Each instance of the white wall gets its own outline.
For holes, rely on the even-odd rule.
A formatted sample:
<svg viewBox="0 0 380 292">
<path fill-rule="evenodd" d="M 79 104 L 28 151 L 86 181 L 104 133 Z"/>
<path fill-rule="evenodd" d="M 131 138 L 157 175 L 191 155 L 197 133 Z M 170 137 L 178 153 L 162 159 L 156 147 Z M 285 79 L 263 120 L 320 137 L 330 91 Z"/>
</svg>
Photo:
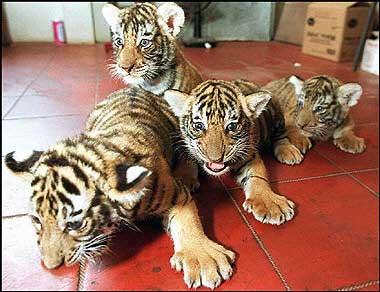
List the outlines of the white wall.
<svg viewBox="0 0 380 292">
<path fill-rule="evenodd" d="M 6 12 L 10 35 L 13 42 L 53 42 L 53 34 L 52 21 L 58 18 L 64 21 L 67 40 L 68 43 L 94 43 L 95 39 L 94 34 L 94 28 L 92 16 L 91 2 L 4 2 L 4 8 Z"/>
<path fill-rule="evenodd" d="M 64 16 L 63 20 L 65 24 L 66 35 L 68 43 L 94 43 L 95 41 L 93 20 L 92 13 L 91 2 L 63 2 L 63 12 Z"/>
<path fill-rule="evenodd" d="M 108 3 L 106 2 L 92 2 L 93 16 L 94 20 L 95 36 L 96 42 L 108 42 L 111 40 L 109 26 L 105 20 L 102 14 L 102 9 L 105 3 Z"/>
</svg>

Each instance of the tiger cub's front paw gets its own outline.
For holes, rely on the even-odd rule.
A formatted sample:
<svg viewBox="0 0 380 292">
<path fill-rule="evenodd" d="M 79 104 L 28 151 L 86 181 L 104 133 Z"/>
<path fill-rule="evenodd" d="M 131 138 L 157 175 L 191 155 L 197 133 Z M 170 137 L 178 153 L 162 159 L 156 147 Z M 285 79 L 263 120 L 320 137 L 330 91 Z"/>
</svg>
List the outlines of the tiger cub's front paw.
<svg viewBox="0 0 380 292">
<path fill-rule="evenodd" d="M 347 152 L 355 154 L 357 153 L 361 153 L 365 150 L 366 146 L 363 138 L 361 138 L 354 136 L 350 136 L 346 137 L 341 137 L 333 140 L 335 146 L 344 151 Z"/>
<path fill-rule="evenodd" d="M 297 137 L 292 137 L 294 138 L 290 139 L 290 142 L 301 151 L 301 153 L 305 154 L 312 146 L 312 143 L 310 139 L 300 134 L 301 135 L 297 135 Z"/>
<path fill-rule="evenodd" d="M 190 244 L 174 254 L 170 260 L 171 268 L 178 271 L 183 270 L 184 272 L 184 278 L 185 282 L 189 288 L 193 287 L 196 288 L 202 285 L 207 287 L 213 289 L 219 286 L 223 280 L 228 280 L 231 276 L 233 272 L 231 265 L 235 259 L 235 254 L 231 251 L 226 249 L 222 246 L 206 238 L 206 239 L 198 243 Z"/>
<path fill-rule="evenodd" d="M 268 194 L 256 195 L 251 198 L 246 199 L 243 204 L 243 208 L 248 212 L 253 214 L 256 220 L 266 223 L 272 224 L 279 225 L 283 223 L 292 219 L 295 213 L 294 209 L 296 205 L 291 201 L 286 198 L 286 197 L 278 195 L 274 193 Z"/>
<path fill-rule="evenodd" d="M 276 146 L 274 150 L 274 154 L 278 161 L 289 165 L 299 164 L 303 159 L 304 157 L 299 149 L 293 145 L 289 143 L 287 144 L 281 144 Z"/>
</svg>

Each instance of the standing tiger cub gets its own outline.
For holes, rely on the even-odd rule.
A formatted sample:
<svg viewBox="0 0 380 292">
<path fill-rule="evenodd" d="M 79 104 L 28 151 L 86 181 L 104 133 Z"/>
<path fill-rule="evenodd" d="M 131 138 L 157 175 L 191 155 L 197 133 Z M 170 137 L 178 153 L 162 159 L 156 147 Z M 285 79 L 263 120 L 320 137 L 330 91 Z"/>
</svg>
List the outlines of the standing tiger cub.
<svg viewBox="0 0 380 292">
<path fill-rule="evenodd" d="M 321 75 L 304 80 L 296 76 L 287 77 L 269 82 L 262 88 L 272 92 L 280 105 L 285 115 L 285 122 L 290 141 L 304 154 L 311 148 L 312 144 L 310 139 L 321 140 L 326 140 L 332 137 L 334 145 L 345 152 L 354 153 L 360 153 L 364 151 L 365 147 L 365 143 L 363 138 L 357 137 L 354 133 L 354 123 L 349 111 L 350 107 L 356 105 L 362 94 L 362 89 L 360 85 L 355 83 L 350 83 L 344 84 L 334 77 Z"/>
<path fill-rule="evenodd" d="M 162 95 L 167 89 L 177 89 L 185 92 L 189 92 L 202 81 L 202 77 L 191 63 L 184 58 L 176 42 L 176 38 L 184 24 L 185 18 L 183 9 L 173 2 L 167 2 L 158 7 L 150 3 L 137 3 L 122 9 L 118 8 L 111 4 L 106 4 L 103 8 L 102 12 L 113 33 L 113 41 L 115 64 L 111 64 L 111 74 L 116 77 L 122 79 L 125 83 L 142 88 L 157 95 Z M 199 188 L 198 175 L 198 170 L 191 160 L 181 157 L 182 163 L 185 167 L 180 167 L 175 170 L 177 176 L 181 177 L 183 181 L 190 186 L 192 191 Z"/>
<path fill-rule="evenodd" d="M 256 219 L 264 223 L 275 224 L 279 225 L 293 218 L 295 204 L 286 198 L 273 192 L 270 186 L 264 164 L 257 149 L 269 143 L 273 145 L 275 155 L 279 160 L 286 156 L 300 152 L 297 148 L 291 144 L 287 138 L 282 114 L 270 100 L 271 96 L 269 92 L 258 89 L 250 88 L 251 93 L 246 95 L 233 83 L 226 81 L 210 80 L 204 82 L 191 91 L 190 95 L 174 90 L 167 91 L 164 96 L 175 113 L 180 119 L 180 126 L 183 139 L 190 153 L 209 174 L 216 176 L 221 175 L 230 171 L 235 174 L 237 180 L 244 188 L 246 198 L 243 206 L 246 211 L 252 213 Z M 242 82 L 237 83 L 244 89 Z"/>
<path fill-rule="evenodd" d="M 70 265 L 81 260 L 99 255 L 106 249 L 110 235 L 121 221 L 133 227 L 133 221 L 154 215 L 163 217 L 165 225 L 174 242 L 174 254 L 170 260 L 173 269 L 184 271 L 184 279 L 189 288 L 203 285 L 213 289 L 232 276 L 232 265 L 235 257 L 234 253 L 211 240 L 204 233 L 195 203 L 187 186 L 172 173 L 175 164 L 175 153 L 172 146 L 172 134 L 179 131 L 178 121 L 163 98 L 137 88 L 118 90 L 96 106 L 87 121 L 85 131 L 76 137 L 66 139 L 52 146 L 46 152 L 35 152 L 24 160 L 15 159 L 13 153 L 6 154 L 5 163 L 11 171 L 17 174 L 29 174 L 32 179 L 31 184 L 33 191 L 31 198 L 32 208 L 32 219 L 38 234 L 38 244 L 46 267 L 52 269 L 64 263 Z"/>
<path fill-rule="evenodd" d="M 111 65 L 111 73 L 116 77 L 122 79 L 125 83 L 136 85 L 146 90 L 158 95 L 162 95 L 167 89 L 177 89 L 182 91 L 189 92 L 197 85 L 202 82 L 202 77 L 195 68 L 183 56 L 176 42 L 176 38 L 180 31 L 184 23 L 185 17 L 182 8 L 173 2 L 167 2 L 158 7 L 150 3 L 139 3 L 120 9 L 111 4 L 106 4 L 103 8 L 103 15 L 110 26 L 113 33 L 113 41 L 115 60 L 115 64 Z"/>
</svg>

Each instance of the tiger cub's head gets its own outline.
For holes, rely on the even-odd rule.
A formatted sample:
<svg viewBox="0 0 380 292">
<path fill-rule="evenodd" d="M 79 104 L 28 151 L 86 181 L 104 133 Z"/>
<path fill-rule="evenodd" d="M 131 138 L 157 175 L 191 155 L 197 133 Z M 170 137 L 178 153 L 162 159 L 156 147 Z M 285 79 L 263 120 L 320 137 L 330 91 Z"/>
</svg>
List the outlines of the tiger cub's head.
<svg viewBox="0 0 380 292">
<path fill-rule="evenodd" d="M 328 76 L 316 76 L 306 80 L 303 80 L 294 75 L 289 78 L 289 82 L 293 84 L 294 86 L 297 99 L 296 124 L 301 130 L 304 135 L 316 139 L 325 140 L 329 138 L 335 130 L 344 120 L 349 112 L 349 108 L 355 105 L 358 101 L 362 94 L 362 88 L 359 84 L 353 83 L 343 84 L 335 78 Z"/>
<path fill-rule="evenodd" d="M 227 81 L 214 80 L 210 80 L 202 83 L 193 90 L 190 95 L 174 90 L 166 91 L 164 97 L 169 104 L 173 111 L 180 119 L 180 127 L 182 136 L 190 153 L 204 168 L 206 172 L 212 175 L 220 175 L 226 173 L 236 164 L 245 160 L 253 154 L 258 138 L 253 126 L 256 119 L 265 108 L 271 97 L 269 93 L 264 91 L 258 90 L 254 93 L 245 96 L 240 89 L 232 83 Z"/>
<path fill-rule="evenodd" d="M 102 179 L 95 164 L 86 157 L 82 144 L 80 151 L 74 153 L 65 151 L 64 147 L 54 147 L 45 152 L 35 151 L 26 159 L 16 160 L 13 152 L 7 154 L 5 158 L 5 165 L 15 174 L 31 180 L 32 194 L 30 198 L 31 207 L 30 216 L 37 233 L 37 243 L 40 250 L 43 262 L 48 269 L 56 268 L 62 264 L 71 265 L 83 259 L 91 259 L 99 256 L 108 249 L 107 245 L 111 236 L 118 228 L 118 220 L 115 207 L 116 202 L 110 200 Z M 130 173 L 135 179 L 140 168 Z"/>
<path fill-rule="evenodd" d="M 139 3 L 120 9 L 111 4 L 106 4 L 103 8 L 103 15 L 110 26 L 113 33 L 113 43 L 115 55 L 115 64 L 111 65 L 111 73 L 125 82 L 138 85 L 146 81 L 151 81 L 162 75 L 165 72 L 174 64 L 175 58 L 175 38 L 180 31 L 184 23 L 185 19 L 183 9 L 173 2 L 167 2 L 158 7 L 150 3 Z"/>
</svg>

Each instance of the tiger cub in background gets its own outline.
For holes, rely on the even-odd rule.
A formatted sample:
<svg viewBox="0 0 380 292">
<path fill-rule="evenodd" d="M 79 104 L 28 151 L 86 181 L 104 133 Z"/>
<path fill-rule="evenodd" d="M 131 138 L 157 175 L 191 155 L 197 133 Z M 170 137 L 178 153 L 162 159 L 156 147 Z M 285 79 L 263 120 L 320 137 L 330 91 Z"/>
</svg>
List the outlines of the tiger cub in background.
<svg viewBox="0 0 380 292">
<path fill-rule="evenodd" d="M 142 88 L 157 95 L 162 95 L 167 89 L 178 89 L 185 92 L 189 92 L 202 81 L 202 77 L 191 63 L 184 58 L 176 41 L 176 37 L 179 33 L 184 23 L 185 18 L 183 9 L 173 2 L 167 2 L 158 7 L 150 3 L 137 3 L 122 9 L 118 8 L 111 4 L 107 4 L 102 8 L 103 15 L 110 26 L 113 33 L 113 41 L 115 64 L 111 65 L 111 73 L 116 77 L 122 79 L 125 83 Z M 198 179 L 198 168 L 184 155 L 181 159 L 184 167 L 177 168 L 175 172 L 193 191 L 198 189 L 200 185 Z"/>
<path fill-rule="evenodd" d="M 304 154 L 313 146 L 310 139 L 319 140 L 326 140 L 332 137 L 334 145 L 345 152 L 354 153 L 362 153 L 365 149 L 365 143 L 363 138 L 357 137 L 354 133 L 354 122 L 349 112 L 350 107 L 356 105 L 362 94 L 362 89 L 360 85 L 356 83 L 350 83 L 344 84 L 336 78 L 324 75 L 318 76 L 305 80 L 293 75 L 293 76 L 271 81 L 262 88 L 274 93 L 273 98 L 276 99 L 281 106 L 285 116 L 285 124 L 290 141 Z"/>
<path fill-rule="evenodd" d="M 287 138 L 282 114 L 270 100 L 272 95 L 268 92 L 258 89 L 249 95 L 244 95 L 237 85 L 227 81 L 210 80 L 204 82 L 191 91 L 191 95 L 175 90 L 170 90 L 165 93 L 164 97 L 174 112 L 180 119 L 180 126 L 183 139 L 191 155 L 195 158 L 208 174 L 216 176 L 224 174 L 230 171 L 235 175 L 236 179 L 244 188 L 246 198 L 243 206 L 246 211 L 252 213 L 256 219 L 264 223 L 275 224 L 279 225 L 293 218 L 295 205 L 292 201 L 273 192 L 270 186 L 264 164 L 260 156 L 258 148 L 268 143 L 273 144 L 275 155 L 281 158 L 299 150 L 291 144 Z"/>
<path fill-rule="evenodd" d="M 113 43 L 115 55 L 115 64 L 112 65 L 111 70 L 113 75 L 121 79 L 126 83 L 138 86 L 157 95 L 162 95 L 167 89 L 177 89 L 189 93 L 194 87 L 202 82 L 202 78 L 194 66 L 184 58 L 176 41 L 176 37 L 180 31 L 184 23 L 185 18 L 183 9 L 173 2 L 167 2 L 158 7 L 150 3 L 139 3 L 120 9 L 111 4 L 106 4 L 103 8 L 103 15 L 110 26 L 113 33 Z"/>
<path fill-rule="evenodd" d="M 64 263 L 70 265 L 82 259 L 100 255 L 106 248 L 111 234 L 121 221 L 133 226 L 134 220 L 153 215 L 163 216 L 165 225 L 173 240 L 175 253 L 170 260 L 172 268 L 179 270 L 183 269 L 185 282 L 190 287 L 206 286 L 213 289 L 233 274 L 231 265 L 235 257 L 233 252 L 210 240 L 204 233 L 198 214 L 197 208 L 186 185 L 172 174 L 175 156 L 171 142 L 172 134 L 179 131 L 178 121 L 163 98 L 137 88 L 119 90 L 97 105 L 87 120 L 85 131 L 76 137 L 66 139 L 52 146 L 45 152 L 35 152 L 27 159 L 17 161 L 12 153 L 6 154 L 5 163 L 11 171 L 17 174 L 29 174 L 32 179 L 32 218 L 38 234 L 38 244 L 46 267 L 52 269 Z"/>
</svg>

